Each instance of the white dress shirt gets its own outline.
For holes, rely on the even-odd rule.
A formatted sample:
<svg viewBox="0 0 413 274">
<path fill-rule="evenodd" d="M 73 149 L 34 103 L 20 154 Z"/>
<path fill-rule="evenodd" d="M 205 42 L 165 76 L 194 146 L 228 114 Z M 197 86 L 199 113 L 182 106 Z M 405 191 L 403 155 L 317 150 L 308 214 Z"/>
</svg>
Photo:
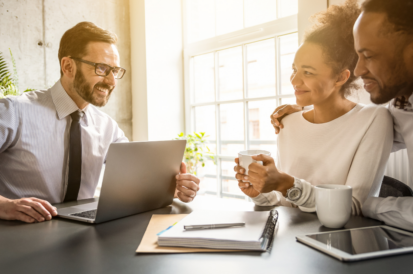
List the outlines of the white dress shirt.
<svg viewBox="0 0 413 274">
<path fill-rule="evenodd" d="M 377 196 L 383 177 L 385 168 L 393 143 L 392 120 L 389 112 L 385 107 L 371 105 L 365 106 L 357 104 L 352 110 L 332 121 L 320 124 L 311 123 L 304 118 L 300 112 L 289 115 L 283 119 L 284 127 L 278 137 L 277 143 L 278 151 L 277 168 L 282 171 L 298 179 L 302 193 L 301 198 L 293 203 L 305 212 L 315 211 L 315 195 L 314 186 L 325 184 L 347 185 L 352 187 L 352 214 L 361 215 L 361 207 L 368 196 L 373 195 Z M 258 195 L 253 201 L 259 205 L 278 205 L 293 206 L 290 202 L 284 198 L 280 192 L 274 191 Z"/>
<path fill-rule="evenodd" d="M 386 198 L 370 197 L 365 202 L 362 209 L 364 216 L 384 221 L 386 224 L 410 230 L 413 230 L 413 197 L 388 197 Z M 393 151 L 406 148 L 409 160 L 409 167 L 412 174 L 413 174 L 413 111 L 396 108 L 394 105 L 394 100 L 392 100 L 388 106 L 391 114 L 392 114 L 394 123 L 394 138 Z M 413 95 L 411 95 L 409 99 L 410 104 L 413 106 Z"/>
<path fill-rule="evenodd" d="M 67 188 L 70 126 L 71 122 L 70 114 L 79 109 L 64 89 L 59 80 L 51 89 L 29 92 L 17 97 L 8 97 L 0 100 L 0 195 L 12 199 L 27 197 L 34 197 L 46 200 L 52 203 L 58 203 L 63 201 Z M 77 199 L 84 199 L 93 197 L 105 157 L 111 142 L 127 142 L 128 140 L 115 121 L 107 115 L 92 105 L 88 105 L 81 120 L 82 154 L 82 164 L 81 185 Z"/>
</svg>

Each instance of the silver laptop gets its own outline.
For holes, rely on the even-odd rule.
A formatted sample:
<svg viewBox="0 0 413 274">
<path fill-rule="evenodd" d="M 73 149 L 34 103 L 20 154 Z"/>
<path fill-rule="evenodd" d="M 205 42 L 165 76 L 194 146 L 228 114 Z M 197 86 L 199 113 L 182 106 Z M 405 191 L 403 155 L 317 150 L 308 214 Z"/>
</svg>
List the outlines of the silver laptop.
<svg viewBox="0 0 413 274">
<path fill-rule="evenodd" d="M 176 186 L 176 181 L 175 177 L 179 172 L 186 144 L 186 140 L 174 140 L 170 141 L 137 142 L 121 143 L 115 143 L 111 144 L 106 157 L 106 166 L 103 179 L 100 197 L 97 202 L 91 202 L 82 204 L 81 201 L 70 202 L 59 205 L 58 212 L 59 217 L 66 218 L 89 223 L 99 223 L 147 211 L 167 206 L 172 203 L 173 198 Z"/>
</svg>

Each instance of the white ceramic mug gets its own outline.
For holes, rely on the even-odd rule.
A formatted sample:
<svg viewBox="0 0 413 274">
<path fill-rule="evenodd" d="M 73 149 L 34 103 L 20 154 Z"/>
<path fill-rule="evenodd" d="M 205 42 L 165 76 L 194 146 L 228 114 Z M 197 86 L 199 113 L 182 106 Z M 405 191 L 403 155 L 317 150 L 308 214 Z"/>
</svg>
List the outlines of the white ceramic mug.
<svg viewBox="0 0 413 274">
<path fill-rule="evenodd" d="M 248 175 L 248 168 L 251 163 L 258 163 L 262 165 L 263 165 L 263 162 L 261 161 L 257 161 L 252 159 L 252 156 L 256 156 L 260 154 L 271 156 L 271 154 L 269 151 L 263 150 L 247 150 L 245 151 L 241 151 L 238 153 L 239 163 L 240 166 L 245 169 L 244 175 Z M 248 181 L 244 181 L 243 179 L 243 182 L 250 182 Z"/>
<path fill-rule="evenodd" d="M 351 216 L 352 198 L 352 187 L 344 185 L 339 185 L 327 184 L 325 185 L 321 185 L 315 186 L 315 192 L 316 210 L 318 218 L 323 226 L 330 228 L 340 228 L 344 226 L 347 222 Z"/>
</svg>

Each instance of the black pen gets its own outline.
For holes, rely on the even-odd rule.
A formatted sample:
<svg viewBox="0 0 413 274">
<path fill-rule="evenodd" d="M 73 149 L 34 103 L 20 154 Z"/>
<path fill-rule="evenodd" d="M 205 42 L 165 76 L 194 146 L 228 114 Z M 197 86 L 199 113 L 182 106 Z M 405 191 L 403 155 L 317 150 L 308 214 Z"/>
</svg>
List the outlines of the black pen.
<svg viewBox="0 0 413 274">
<path fill-rule="evenodd" d="M 219 224 L 209 224 L 191 225 L 184 225 L 184 229 L 187 230 L 207 229 L 225 228 L 236 227 L 245 226 L 245 223 L 221 223 Z"/>
</svg>

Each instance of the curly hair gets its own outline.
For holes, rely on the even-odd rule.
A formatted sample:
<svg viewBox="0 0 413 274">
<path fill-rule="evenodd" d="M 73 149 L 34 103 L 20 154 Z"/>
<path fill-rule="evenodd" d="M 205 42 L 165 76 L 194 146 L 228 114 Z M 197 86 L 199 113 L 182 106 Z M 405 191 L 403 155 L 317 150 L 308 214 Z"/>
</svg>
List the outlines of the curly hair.
<svg viewBox="0 0 413 274">
<path fill-rule="evenodd" d="M 348 0 L 342 5 L 335 5 L 331 6 L 325 11 L 316 14 L 312 17 L 316 21 L 311 30 L 305 35 L 304 42 L 312 43 L 320 45 L 323 51 L 325 58 L 325 62 L 333 68 L 333 72 L 336 76 L 347 69 L 351 72 L 350 76 L 346 83 L 341 87 L 340 92 L 344 97 L 351 95 L 352 91 L 360 88 L 355 82 L 357 78 L 354 74 L 354 70 L 357 64 L 358 56 L 354 48 L 353 27 L 357 19 L 361 12 L 361 10 L 356 0 Z"/>
<path fill-rule="evenodd" d="M 413 0 L 366 0 L 362 5 L 362 10 L 365 12 L 381 12 L 386 14 L 389 22 L 393 27 L 392 31 L 401 32 L 409 35 L 413 35 L 413 15 L 412 17 L 413 9 Z"/>
</svg>

